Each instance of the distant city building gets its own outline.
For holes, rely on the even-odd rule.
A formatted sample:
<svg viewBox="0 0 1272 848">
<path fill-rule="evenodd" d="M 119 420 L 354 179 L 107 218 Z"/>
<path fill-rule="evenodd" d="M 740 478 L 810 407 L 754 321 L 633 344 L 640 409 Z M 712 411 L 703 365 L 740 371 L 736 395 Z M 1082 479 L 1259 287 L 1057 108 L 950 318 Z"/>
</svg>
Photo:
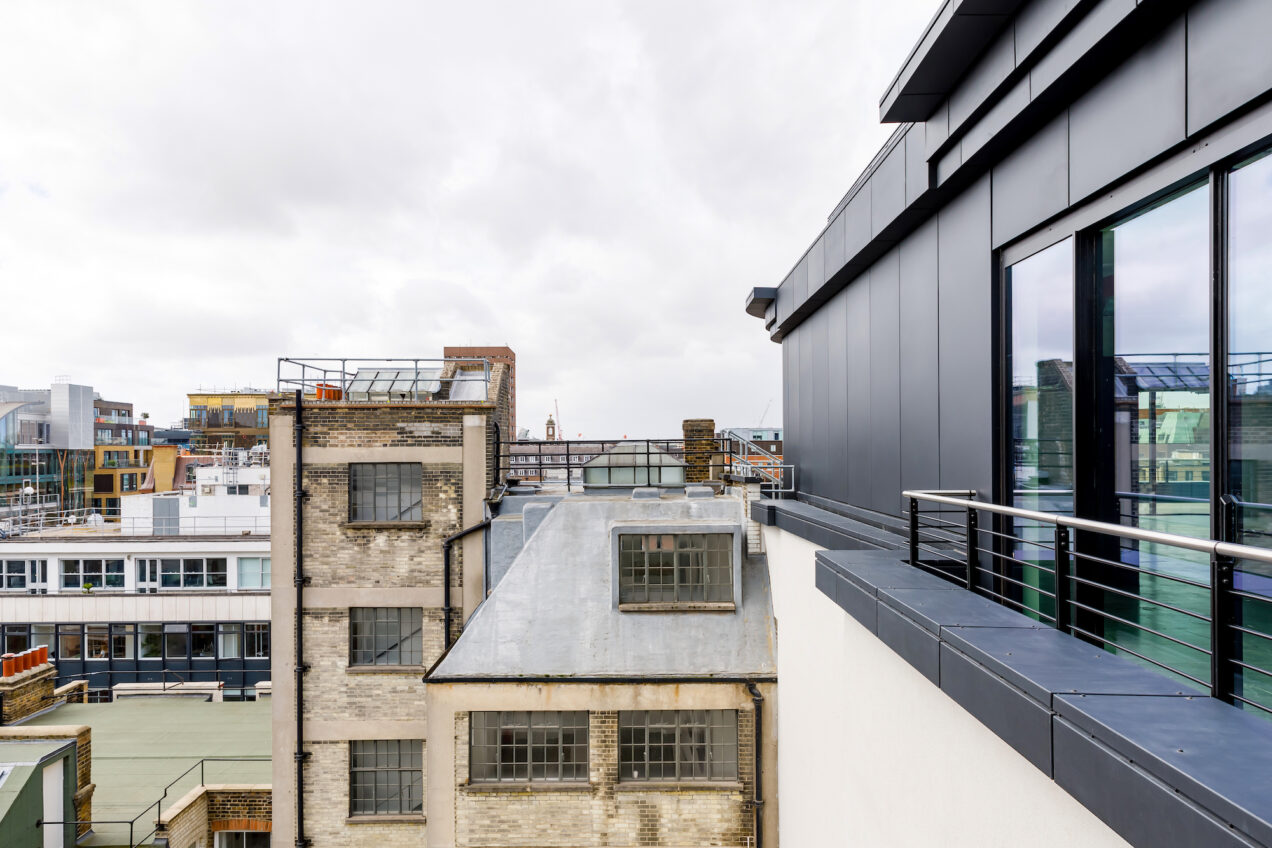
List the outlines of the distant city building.
<svg viewBox="0 0 1272 848">
<path fill-rule="evenodd" d="M 132 404 L 98 400 L 94 401 L 93 419 L 95 460 L 93 478 L 93 507 L 104 516 L 116 517 L 120 515 L 121 497 L 138 492 L 144 481 L 152 456 L 153 427 L 134 418 Z"/>
<path fill-rule="evenodd" d="M 91 473 L 94 463 L 93 388 L 59 381 L 47 389 L 30 390 L 0 385 L 0 531 L 4 531 L 9 519 L 34 512 L 54 513 L 62 510 L 81 509 L 91 504 Z"/>
<path fill-rule="evenodd" d="M 268 408 L 269 394 L 261 390 L 246 388 L 241 390 L 221 392 L 193 392 L 188 394 L 188 413 L 182 428 L 190 431 L 189 444 L 195 448 L 248 448 L 268 443 Z"/>
</svg>

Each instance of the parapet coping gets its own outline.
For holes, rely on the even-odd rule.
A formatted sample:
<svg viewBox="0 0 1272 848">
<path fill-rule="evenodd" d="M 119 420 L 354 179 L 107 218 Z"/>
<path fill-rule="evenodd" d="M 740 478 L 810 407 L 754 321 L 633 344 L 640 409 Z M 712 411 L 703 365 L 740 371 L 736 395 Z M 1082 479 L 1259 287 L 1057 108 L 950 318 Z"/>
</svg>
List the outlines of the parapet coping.
<svg viewBox="0 0 1272 848">
<path fill-rule="evenodd" d="M 202 784 L 194 787 L 174 802 L 158 816 L 157 824 L 165 826 L 169 823 L 202 795 L 206 793 L 222 791 L 251 792 L 272 792 L 272 784 Z"/>
<path fill-rule="evenodd" d="M 815 586 L 943 691 L 1134 846 L 1272 846 L 1272 795 L 1266 788 L 1272 769 L 1272 724 L 1012 610 L 906 562 L 902 550 L 824 550 L 816 553 Z"/>
</svg>

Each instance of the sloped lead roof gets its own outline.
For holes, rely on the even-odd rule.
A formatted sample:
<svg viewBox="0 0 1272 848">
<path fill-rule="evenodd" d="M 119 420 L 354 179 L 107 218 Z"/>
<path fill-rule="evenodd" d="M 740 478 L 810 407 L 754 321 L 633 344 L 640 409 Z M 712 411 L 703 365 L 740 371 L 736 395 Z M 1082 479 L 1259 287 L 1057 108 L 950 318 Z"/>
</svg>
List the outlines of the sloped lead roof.
<svg viewBox="0 0 1272 848">
<path fill-rule="evenodd" d="M 446 678 L 641 677 L 709 677 L 772 676 L 776 674 L 772 629 L 772 607 L 766 571 L 762 559 L 743 560 L 741 606 L 734 612 L 618 612 L 612 601 L 611 527 L 615 522 L 740 523 L 742 505 L 736 498 L 637 500 L 589 495 L 566 498 L 552 509 L 487 600 L 477 610 L 454 646 L 429 678 L 443 683 Z"/>
</svg>

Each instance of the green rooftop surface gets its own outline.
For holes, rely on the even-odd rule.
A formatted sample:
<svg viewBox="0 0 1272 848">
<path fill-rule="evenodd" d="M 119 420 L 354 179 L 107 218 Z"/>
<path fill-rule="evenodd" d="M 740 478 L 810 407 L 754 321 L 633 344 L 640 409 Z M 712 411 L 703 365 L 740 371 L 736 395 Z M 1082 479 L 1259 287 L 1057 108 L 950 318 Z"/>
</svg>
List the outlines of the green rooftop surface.
<svg viewBox="0 0 1272 848">
<path fill-rule="evenodd" d="M 67 704 L 23 723 L 27 727 L 86 724 L 92 728 L 92 777 L 96 787 L 92 802 L 94 822 L 137 820 L 134 838 L 140 844 L 149 844 L 152 837 L 140 838 L 153 829 L 157 814 L 154 803 L 163 811 L 200 783 L 200 769 L 196 769 L 165 792 L 165 787 L 204 758 L 262 758 L 257 762 L 206 762 L 202 776 L 205 783 L 270 784 L 271 778 L 270 701 L 214 703 L 182 698 L 136 698 L 101 704 Z M 129 846 L 129 825 L 94 824 L 92 834 L 77 843 L 81 846 Z"/>
<path fill-rule="evenodd" d="M 0 742 L 0 773 L 3 773 L 6 767 L 12 766 L 11 770 L 0 784 L 0 822 L 6 816 L 13 802 L 27 782 L 35 773 L 37 764 L 43 759 L 66 746 L 68 740 L 55 740 L 32 742 Z"/>
</svg>

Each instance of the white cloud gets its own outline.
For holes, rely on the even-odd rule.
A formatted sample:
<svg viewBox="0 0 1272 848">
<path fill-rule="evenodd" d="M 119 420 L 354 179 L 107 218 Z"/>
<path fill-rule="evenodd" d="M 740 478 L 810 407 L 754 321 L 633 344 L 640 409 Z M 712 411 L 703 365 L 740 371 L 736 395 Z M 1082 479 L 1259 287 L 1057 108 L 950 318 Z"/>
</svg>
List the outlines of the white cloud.
<svg viewBox="0 0 1272 848">
<path fill-rule="evenodd" d="M 722 424 L 753 424 L 771 398 L 768 424 L 780 417 L 780 351 L 741 306 L 750 286 L 778 282 L 890 130 L 877 124 L 878 98 L 931 12 L 932 0 L 848 4 L 824 0 L 805 3 L 324 3 L 5 4 L 0 14 L 0 277 L 6 301 L 1 382 L 39 386 L 64 373 L 165 422 L 182 416 L 185 392 L 200 385 L 271 384 L 277 355 L 438 355 L 445 344 L 510 344 L 519 355 L 519 422 L 538 428 L 557 398 L 568 434 L 667 436 L 687 417 L 710 416 Z"/>
</svg>

